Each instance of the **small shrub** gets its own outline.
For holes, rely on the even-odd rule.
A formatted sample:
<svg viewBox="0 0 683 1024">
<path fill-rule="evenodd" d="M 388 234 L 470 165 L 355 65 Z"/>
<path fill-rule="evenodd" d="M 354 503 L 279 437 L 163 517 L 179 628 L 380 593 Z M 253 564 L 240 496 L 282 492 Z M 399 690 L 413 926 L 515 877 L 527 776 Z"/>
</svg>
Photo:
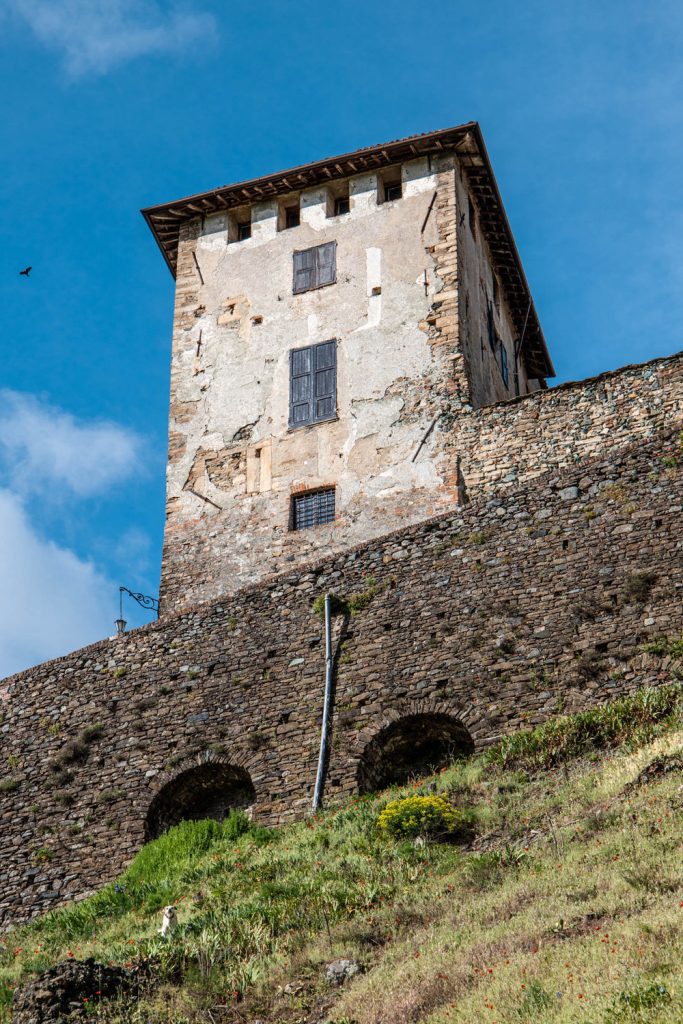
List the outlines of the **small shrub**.
<svg viewBox="0 0 683 1024">
<path fill-rule="evenodd" d="M 631 574 L 627 577 L 622 589 L 622 593 L 627 602 L 641 605 L 646 603 L 654 586 L 658 579 L 658 575 L 653 572 L 641 572 Z"/>
<path fill-rule="evenodd" d="M 7 778 L 0 781 L 0 793 L 10 793 L 14 791 L 18 788 L 19 784 L 17 779 L 12 778 Z"/>
<path fill-rule="evenodd" d="M 380 831 L 396 838 L 409 838 L 428 835 L 435 836 L 453 833 L 462 822 L 461 815 L 449 801 L 439 796 L 411 796 L 406 798 L 390 801 L 377 818 L 377 826 Z"/>
<path fill-rule="evenodd" d="M 45 863 L 51 861 L 54 855 L 52 850 L 46 847 L 42 847 L 35 851 L 33 858 L 33 863 L 36 864 Z"/>
<path fill-rule="evenodd" d="M 249 747 L 252 751 L 256 751 L 268 743 L 268 736 L 262 732 L 256 730 L 249 733 L 247 741 Z"/>
<path fill-rule="evenodd" d="M 75 737 L 64 745 L 50 764 L 51 769 L 56 772 L 62 771 L 65 765 L 85 760 L 88 754 L 88 746 L 103 735 L 104 729 L 102 723 L 95 723 L 83 728 Z"/>
<path fill-rule="evenodd" d="M 349 605 L 344 599 L 333 593 L 330 596 L 330 611 L 332 615 L 346 614 L 349 610 Z M 312 607 L 313 612 L 321 617 L 324 617 L 325 601 L 325 594 L 320 594 L 314 601 Z"/>
<path fill-rule="evenodd" d="M 54 796 L 55 800 L 65 806 L 71 806 L 76 802 L 77 796 L 77 792 L 72 789 L 62 789 L 55 791 Z"/>
<path fill-rule="evenodd" d="M 671 1003 L 671 996 L 665 986 L 660 983 L 653 983 L 648 986 L 642 985 L 628 991 L 622 991 L 617 998 L 615 1005 L 608 1009 L 605 1019 L 606 1024 L 619 1024 L 642 1019 L 641 1012 L 659 1008 Z M 647 1014 L 647 1020 L 651 1016 Z"/>
<path fill-rule="evenodd" d="M 641 648 L 645 653 L 649 653 L 660 656 L 669 656 L 673 658 L 683 658 L 683 637 L 676 639 L 663 637 L 645 645 Z"/>
<path fill-rule="evenodd" d="M 478 545 L 482 545 L 486 543 L 489 538 L 490 534 L 486 532 L 474 532 L 468 536 L 468 540 L 471 544 Z"/>
<path fill-rule="evenodd" d="M 378 585 L 373 577 L 368 577 L 367 580 L 368 585 L 367 589 L 351 596 L 348 601 L 348 607 L 351 615 L 355 615 L 366 609 L 370 604 L 376 595 L 379 589 Z"/>
<path fill-rule="evenodd" d="M 536 979 L 529 983 L 528 989 L 518 1011 L 522 1020 L 534 1019 L 541 1012 L 552 1006 L 554 1001 L 552 997 Z"/>
<path fill-rule="evenodd" d="M 125 790 L 118 788 L 110 788 L 101 791 L 97 797 L 97 803 L 100 804 L 112 803 L 127 796 Z"/>
</svg>

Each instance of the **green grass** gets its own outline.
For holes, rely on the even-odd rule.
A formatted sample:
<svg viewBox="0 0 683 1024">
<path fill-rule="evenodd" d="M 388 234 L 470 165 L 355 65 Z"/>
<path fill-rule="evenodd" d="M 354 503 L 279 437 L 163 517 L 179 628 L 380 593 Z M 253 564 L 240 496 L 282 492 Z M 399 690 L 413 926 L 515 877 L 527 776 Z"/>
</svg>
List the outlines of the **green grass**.
<svg viewBox="0 0 683 1024">
<path fill-rule="evenodd" d="M 412 786 L 351 800 L 313 820 L 273 830 L 253 825 L 238 811 L 224 823 L 187 821 L 144 848 L 116 884 L 9 934 L 0 961 L 0 1022 L 8 1022 L 11 987 L 60 959 L 92 955 L 106 962 L 153 961 L 160 982 L 143 1000 L 92 1009 L 99 1020 L 131 1024 L 213 1024 L 263 1020 L 271 1024 L 317 1020 L 363 1024 L 422 1022 L 426 1024 L 520 1024 L 637 1024 L 683 1021 L 683 881 L 679 863 L 683 836 L 680 771 L 662 771 L 638 778 L 649 765 L 673 766 L 683 750 L 680 686 L 642 692 L 592 712 L 554 722 Z M 389 800 L 408 795 L 443 795 L 465 814 L 476 835 L 471 848 L 429 841 L 424 846 L 384 837 L 375 822 Z M 332 992 L 324 985 L 324 963 L 339 956 L 356 957 L 365 970 L 346 987 Z M 161 907 L 172 901 L 179 906 L 180 927 L 170 941 L 160 940 Z"/>
<path fill-rule="evenodd" d="M 551 768 L 578 756 L 622 745 L 642 745 L 679 718 L 683 707 L 683 687 L 677 684 L 640 690 L 633 695 L 616 700 L 607 705 L 570 716 L 557 718 L 534 730 L 519 732 L 505 739 L 489 752 L 488 758 L 491 762 L 505 768 L 519 767 L 534 771 Z"/>
</svg>

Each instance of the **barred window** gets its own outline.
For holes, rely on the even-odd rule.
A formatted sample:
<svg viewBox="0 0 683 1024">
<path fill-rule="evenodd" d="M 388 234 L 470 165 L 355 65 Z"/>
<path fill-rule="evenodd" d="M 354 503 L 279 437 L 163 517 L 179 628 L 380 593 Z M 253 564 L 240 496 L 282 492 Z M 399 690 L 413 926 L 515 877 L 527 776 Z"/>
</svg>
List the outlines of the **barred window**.
<svg viewBox="0 0 683 1024">
<path fill-rule="evenodd" d="M 333 522 L 335 518 L 335 488 L 329 488 L 292 496 L 291 515 L 291 530 L 301 530 Z"/>
</svg>

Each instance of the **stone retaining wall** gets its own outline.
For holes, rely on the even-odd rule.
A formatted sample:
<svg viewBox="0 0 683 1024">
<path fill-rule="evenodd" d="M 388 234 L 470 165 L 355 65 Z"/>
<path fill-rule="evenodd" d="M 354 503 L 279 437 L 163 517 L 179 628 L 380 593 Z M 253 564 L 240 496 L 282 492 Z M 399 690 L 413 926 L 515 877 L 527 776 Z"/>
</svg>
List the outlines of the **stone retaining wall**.
<svg viewBox="0 0 683 1024">
<path fill-rule="evenodd" d="M 677 431 L 609 453 L 609 458 L 543 477 L 530 486 L 511 489 L 225 599 L 212 602 L 17 675 L 0 683 L 0 921 L 16 921 L 83 894 L 117 875 L 142 844 L 151 805 L 168 815 L 167 795 L 188 781 L 187 771 L 202 765 L 202 787 L 214 766 L 218 777 L 237 780 L 244 793 L 255 791 L 254 816 L 275 824 L 304 815 L 310 805 L 319 740 L 324 670 L 323 624 L 311 605 L 328 588 L 346 599 L 356 595 L 357 615 L 335 617 L 337 656 L 336 699 L 326 797 L 328 803 L 355 791 L 360 778 L 376 777 L 384 728 L 431 719 L 453 723 L 478 749 L 519 728 L 671 677 L 669 659 L 642 652 L 648 637 L 681 634 L 683 456 Z M 664 364 L 655 375 L 666 388 Z"/>
</svg>

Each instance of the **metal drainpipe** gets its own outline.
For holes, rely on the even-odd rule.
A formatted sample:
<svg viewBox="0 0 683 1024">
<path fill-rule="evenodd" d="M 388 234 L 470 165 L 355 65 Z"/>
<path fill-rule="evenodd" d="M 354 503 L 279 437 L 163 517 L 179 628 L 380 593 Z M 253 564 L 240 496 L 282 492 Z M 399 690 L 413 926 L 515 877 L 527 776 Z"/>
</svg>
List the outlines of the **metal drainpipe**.
<svg viewBox="0 0 683 1024">
<path fill-rule="evenodd" d="M 328 741 L 329 725 L 331 711 L 333 663 L 331 645 L 331 596 L 329 592 L 325 595 L 324 610 L 325 632 L 325 685 L 323 715 L 321 730 L 320 748 L 315 788 L 312 803 L 312 810 L 314 814 L 320 807 L 323 793 Z"/>
</svg>

